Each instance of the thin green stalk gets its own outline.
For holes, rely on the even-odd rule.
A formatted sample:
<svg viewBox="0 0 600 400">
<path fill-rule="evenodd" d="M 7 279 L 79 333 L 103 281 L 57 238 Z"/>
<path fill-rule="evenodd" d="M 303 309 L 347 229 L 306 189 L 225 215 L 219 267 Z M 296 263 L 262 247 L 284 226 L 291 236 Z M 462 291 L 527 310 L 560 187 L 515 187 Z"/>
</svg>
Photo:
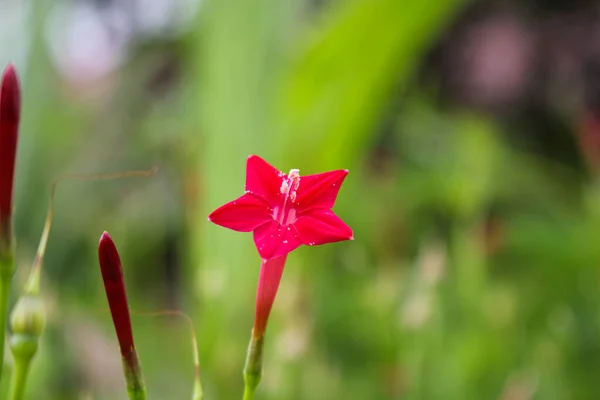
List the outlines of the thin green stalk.
<svg viewBox="0 0 600 400">
<path fill-rule="evenodd" d="M 5 342 L 5 336 L 7 324 L 8 314 L 8 304 L 10 289 L 10 279 L 0 279 L 0 382 L 2 379 L 2 375 L 4 362 Z M 1 267 L 0 268 L 5 269 Z"/>
<path fill-rule="evenodd" d="M 43 302 L 36 293 L 26 293 L 20 297 L 12 312 L 10 321 L 12 332 L 10 339 L 10 346 L 14 361 L 14 369 L 11 381 L 9 399 L 14 400 L 22 399 L 26 385 L 29 371 L 32 360 L 37 352 L 39 345 L 39 338 L 43 330 L 45 323 L 45 316 Z"/>
<path fill-rule="evenodd" d="M 134 348 L 127 357 L 122 359 L 124 368 L 128 394 L 130 400 L 146 400 L 146 389 L 141 369 L 140 361 L 136 350 Z"/>
<path fill-rule="evenodd" d="M 11 279 L 15 269 L 15 262 L 13 241 L 5 238 L 0 245 L 0 380 L 1 382 L 4 362 L 5 344 L 5 339 L 8 315 L 8 305 L 10 290 Z"/>
<path fill-rule="evenodd" d="M 30 364 L 31 359 L 18 359 L 20 360 L 15 360 L 12 375 L 9 398 L 11 400 L 22 400 L 24 397 L 26 386 L 27 378 L 29 370 Z"/>
<path fill-rule="evenodd" d="M 245 384 L 243 400 L 253 400 L 257 388 L 262 378 L 262 363 L 264 343 L 264 336 L 256 337 L 253 334 L 249 344 L 246 361 L 244 369 L 244 380 Z"/>
<path fill-rule="evenodd" d="M 247 385 L 246 384 L 244 391 L 243 400 L 253 400 L 255 395 L 256 387 L 251 387 Z"/>
<path fill-rule="evenodd" d="M 203 400 L 204 398 L 204 394 L 202 389 L 201 384 L 199 380 L 196 380 L 194 384 L 194 390 L 192 398 L 194 400 Z"/>
</svg>

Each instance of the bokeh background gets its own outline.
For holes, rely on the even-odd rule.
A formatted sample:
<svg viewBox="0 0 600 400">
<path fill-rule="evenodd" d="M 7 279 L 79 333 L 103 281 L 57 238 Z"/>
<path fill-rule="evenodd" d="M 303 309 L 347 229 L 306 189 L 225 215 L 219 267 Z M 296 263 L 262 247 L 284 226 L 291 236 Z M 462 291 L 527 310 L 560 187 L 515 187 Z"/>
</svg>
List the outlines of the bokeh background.
<svg viewBox="0 0 600 400">
<path fill-rule="evenodd" d="M 391 399 L 600 399 L 600 8 L 595 1 L 252 0 L 0 0 L 0 63 L 15 62 L 23 84 L 23 112 L 15 196 L 19 262 L 13 302 L 29 271 L 44 221 L 51 180 L 65 172 L 91 173 L 160 167 L 155 177 L 105 182 L 62 182 L 57 189 L 55 217 L 43 271 L 43 294 L 50 317 L 32 373 L 27 398 L 53 400 L 126 399 L 120 360 L 97 264 L 96 246 L 103 229 L 110 232 L 121 252 L 132 309 L 139 313 L 171 309 L 183 310 L 193 318 L 200 342 L 201 373 L 207 399 L 241 399 L 243 364 L 254 313 L 254 296 L 260 261 L 249 234 L 235 233 L 207 223 L 208 212 L 242 194 L 246 156 L 257 153 L 285 172 L 294 167 L 306 174 L 342 168 L 351 170 L 334 209 L 355 231 L 356 241 L 296 250 L 289 258 L 268 330 L 263 381 L 257 398 L 266 400 Z M 191 339 L 185 320 L 133 315 L 134 328 L 150 399 L 190 399 L 193 374 Z M 0 394 L 5 396 L 8 379 L 3 379 Z"/>
</svg>

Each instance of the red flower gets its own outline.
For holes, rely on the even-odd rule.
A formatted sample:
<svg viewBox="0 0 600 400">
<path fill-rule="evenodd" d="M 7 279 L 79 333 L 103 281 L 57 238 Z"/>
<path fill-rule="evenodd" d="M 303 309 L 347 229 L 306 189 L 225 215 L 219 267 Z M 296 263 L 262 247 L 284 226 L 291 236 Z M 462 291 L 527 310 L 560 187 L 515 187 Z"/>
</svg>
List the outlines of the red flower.
<svg viewBox="0 0 600 400">
<path fill-rule="evenodd" d="M 0 226 L 0 233 L 5 232 L 9 229 L 9 223 L 12 213 L 12 199 L 14 175 L 17 144 L 18 128 L 20 117 L 20 91 L 18 79 L 14 66 L 10 64 L 6 68 L 3 74 L 0 87 Z"/>
<path fill-rule="evenodd" d="M 233 201 L 222 206 L 209 215 L 209 220 L 214 223 L 233 230 L 244 232 L 253 231 L 255 244 L 261 257 L 265 260 L 286 255 L 301 245 L 316 245 L 353 239 L 353 232 L 331 209 L 334 204 L 341 185 L 348 173 L 348 170 L 337 170 L 314 175 L 300 176 L 298 169 L 292 169 L 288 175 L 279 171 L 258 156 L 252 155 L 247 159 L 245 194 Z"/>
</svg>

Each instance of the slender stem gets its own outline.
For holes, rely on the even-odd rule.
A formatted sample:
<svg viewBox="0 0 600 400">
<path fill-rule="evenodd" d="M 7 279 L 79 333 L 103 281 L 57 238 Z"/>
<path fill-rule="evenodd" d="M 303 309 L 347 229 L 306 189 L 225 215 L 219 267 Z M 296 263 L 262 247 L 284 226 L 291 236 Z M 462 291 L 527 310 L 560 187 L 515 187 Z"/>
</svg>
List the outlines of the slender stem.
<svg viewBox="0 0 600 400">
<path fill-rule="evenodd" d="M 204 394 L 202 389 L 201 384 L 199 380 L 195 380 L 194 387 L 194 391 L 193 393 L 192 400 L 203 400 L 204 398 Z"/>
<path fill-rule="evenodd" d="M 134 348 L 127 356 L 122 358 L 128 393 L 130 400 L 146 400 L 146 390 L 141 368 L 140 361 L 136 350 Z"/>
<path fill-rule="evenodd" d="M 250 342 L 248 347 L 245 366 L 243 371 L 245 386 L 243 400 L 252 400 L 262 377 L 262 367 L 263 359 L 264 337 L 269 317 L 278 289 L 286 261 L 287 255 L 282 256 L 269 259 L 263 259 L 259 276 L 256 298 L 256 304 L 255 319 Z"/>
<path fill-rule="evenodd" d="M 15 268 L 15 249 L 10 227 L 0 227 L 0 380 L 1 382 L 4 361 L 5 345 L 5 339 L 8 315 L 8 304 L 10 292 L 10 287 L 12 278 Z"/>
<path fill-rule="evenodd" d="M 243 400 L 253 400 L 254 398 L 256 388 L 252 388 L 247 385 L 246 384 L 244 391 Z"/>
<path fill-rule="evenodd" d="M 31 358 L 27 359 L 21 358 L 17 358 L 14 362 L 14 366 L 12 374 L 9 397 L 10 400 L 22 400 L 24 397 L 30 364 Z"/>
<path fill-rule="evenodd" d="M 4 279 L 0 278 L 0 380 L 1 382 L 4 361 L 5 345 L 5 338 L 7 323 L 8 315 L 8 304 L 10 289 L 10 279 Z"/>
<path fill-rule="evenodd" d="M 253 400 L 255 392 L 262 378 L 262 366 L 264 342 L 264 336 L 257 337 L 253 334 L 248 348 L 244 372 L 244 380 L 245 384 L 243 400 Z"/>
</svg>

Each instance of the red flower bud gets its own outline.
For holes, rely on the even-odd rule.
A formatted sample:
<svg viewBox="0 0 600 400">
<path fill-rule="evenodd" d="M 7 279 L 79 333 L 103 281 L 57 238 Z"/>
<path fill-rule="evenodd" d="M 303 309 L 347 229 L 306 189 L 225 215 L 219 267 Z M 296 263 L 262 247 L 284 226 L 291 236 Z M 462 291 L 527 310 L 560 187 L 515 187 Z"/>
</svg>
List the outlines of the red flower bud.
<svg viewBox="0 0 600 400">
<path fill-rule="evenodd" d="M 18 129 L 20 117 L 20 90 L 18 78 L 14 67 L 11 63 L 6 68 L 3 74 L 0 89 L 0 236 L 9 235 L 10 225 L 10 220 L 12 213 L 12 195 L 17 145 Z"/>
<path fill-rule="evenodd" d="M 134 347 L 133 337 L 128 304 L 124 283 L 121 261 L 114 243 L 108 233 L 104 232 L 100 238 L 98 252 L 101 271 L 105 289 L 116 332 L 123 357 L 127 357 Z"/>
<path fill-rule="evenodd" d="M 119 344 L 122 357 L 123 365 L 129 393 L 131 398 L 145 398 L 145 388 L 139 360 L 134 344 L 130 315 L 125 288 L 121 261 L 115 245 L 108 233 L 104 232 L 100 238 L 98 252 L 101 271 L 105 289 Z M 141 397 L 131 397 L 132 393 Z"/>
</svg>

